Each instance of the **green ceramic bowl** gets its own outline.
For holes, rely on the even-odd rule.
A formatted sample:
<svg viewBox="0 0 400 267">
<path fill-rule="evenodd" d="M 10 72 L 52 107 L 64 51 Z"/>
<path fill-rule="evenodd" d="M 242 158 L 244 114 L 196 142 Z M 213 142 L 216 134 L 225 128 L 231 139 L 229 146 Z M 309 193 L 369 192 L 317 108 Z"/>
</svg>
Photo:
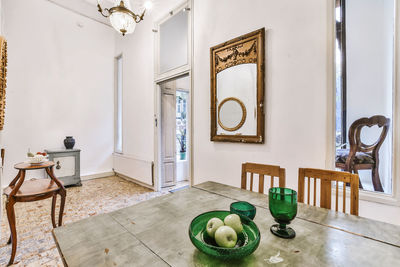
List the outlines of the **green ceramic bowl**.
<svg viewBox="0 0 400 267">
<path fill-rule="evenodd" d="M 249 255 L 255 251 L 259 245 L 260 241 L 260 232 L 256 224 L 248 218 L 242 218 L 243 232 L 238 235 L 238 240 L 236 246 L 233 248 L 224 248 L 217 245 L 214 239 L 208 236 L 206 229 L 207 222 L 214 217 L 224 220 L 225 217 L 231 213 L 228 211 L 211 211 L 199 215 L 192 220 L 189 229 L 189 236 L 191 241 L 197 249 L 208 255 L 224 260 L 237 259 L 242 258 Z"/>
<path fill-rule="evenodd" d="M 233 213 L 238 214 L 243 220 L 243 216 L 246 216 L 252 220 L 253 220 L 256 214 L 256 210 L 255 206 L 245 201 L 237 201 L 239 202 L 235 202 L 231 203 L 230 208 L 230 212 Z"/>
</svg>

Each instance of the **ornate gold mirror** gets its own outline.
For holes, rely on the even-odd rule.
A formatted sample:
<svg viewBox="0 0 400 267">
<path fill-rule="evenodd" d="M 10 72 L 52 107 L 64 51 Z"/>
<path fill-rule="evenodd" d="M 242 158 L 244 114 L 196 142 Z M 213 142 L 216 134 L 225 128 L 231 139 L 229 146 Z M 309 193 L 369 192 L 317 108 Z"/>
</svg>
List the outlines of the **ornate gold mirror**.
<svg viewBox="0 0 400 267">
<path fill-rule="evenodd" d="M 7 65 L 7 43 L 4 37 L 0 36 L 0 130 L 3 130 L 5 117 L 5 103 L 6 85 Z"/>
<path fill-rule="evenodd" d="M 211 140 L 216 141 L 235 142 L 260 143 L 264 143 L 264 77 L 265 29 L 258 30 L 213 47 L 210 49 L 211 63 Z"/>
</svg>

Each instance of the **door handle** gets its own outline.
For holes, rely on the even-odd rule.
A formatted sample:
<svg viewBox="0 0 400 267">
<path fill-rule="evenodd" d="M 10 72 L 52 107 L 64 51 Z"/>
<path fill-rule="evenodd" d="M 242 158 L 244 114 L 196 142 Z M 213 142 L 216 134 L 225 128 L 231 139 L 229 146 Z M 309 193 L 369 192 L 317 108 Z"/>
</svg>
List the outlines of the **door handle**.
<svg viewBox="0 0 400 267">
<path fill-rule="evenodd" d="M 57 170 L 61 169 L 60 161 L 57 161 L 56 165 L 57 163 L 56 168 Z"/>
</svg>

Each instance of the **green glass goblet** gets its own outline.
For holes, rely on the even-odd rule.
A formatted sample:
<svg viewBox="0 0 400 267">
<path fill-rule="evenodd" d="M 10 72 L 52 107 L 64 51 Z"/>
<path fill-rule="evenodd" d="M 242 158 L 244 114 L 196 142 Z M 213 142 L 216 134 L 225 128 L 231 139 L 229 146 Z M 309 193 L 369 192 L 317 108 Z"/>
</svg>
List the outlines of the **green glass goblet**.
<svg viewBox="0 0 400 267">
<path fill-rule="evenodd" d="M 277 224 L 272 225 L 270 229 L 273 234 L 280 237 L 289 239 L 294 238 L 296 234 L 294 230 L 286 226 L 297 216 L 297 192 L 293 190 L 288 188 L 283 188 L 275 187 L 269 189 L 269 209 Z"/>
</svg>

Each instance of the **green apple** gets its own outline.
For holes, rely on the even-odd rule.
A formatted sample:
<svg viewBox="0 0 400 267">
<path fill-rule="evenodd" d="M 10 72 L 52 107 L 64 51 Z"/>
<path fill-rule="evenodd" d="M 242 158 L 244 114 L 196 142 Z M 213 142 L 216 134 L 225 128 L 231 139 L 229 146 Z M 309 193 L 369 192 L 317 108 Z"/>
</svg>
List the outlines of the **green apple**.
<svg viewBox="0 0 400 267">
<path fill-rule="evenodd" d="M 224 224 L 227 226 L 229 226 L 234 229 L 237 234 L 241 233 L 243 230 L 243 226 L 241 222 L 240 217 L 236 214 L 231 214 L 227 216 L 226 216 L 224 220 Z"/>
<path fill-rule="evenodd" d="M 229 248 L 233 248 L 236 245 L 237 241 L 237 235 L 235 231 L 232 227 L 228 226 L 220 226 L 215 233 L 215 240 L 217 244 L 221 247 Z"/>
<path fill-rule="evenodd" d="M 223 226 L 224 224 L 222 220 L 218 218 L 211 218 L 208 222 L 206 228 L 206 230 L 209 236 L 213 238 L 214 238 L 215 233 L 219 227 Z"/>
</svg>

